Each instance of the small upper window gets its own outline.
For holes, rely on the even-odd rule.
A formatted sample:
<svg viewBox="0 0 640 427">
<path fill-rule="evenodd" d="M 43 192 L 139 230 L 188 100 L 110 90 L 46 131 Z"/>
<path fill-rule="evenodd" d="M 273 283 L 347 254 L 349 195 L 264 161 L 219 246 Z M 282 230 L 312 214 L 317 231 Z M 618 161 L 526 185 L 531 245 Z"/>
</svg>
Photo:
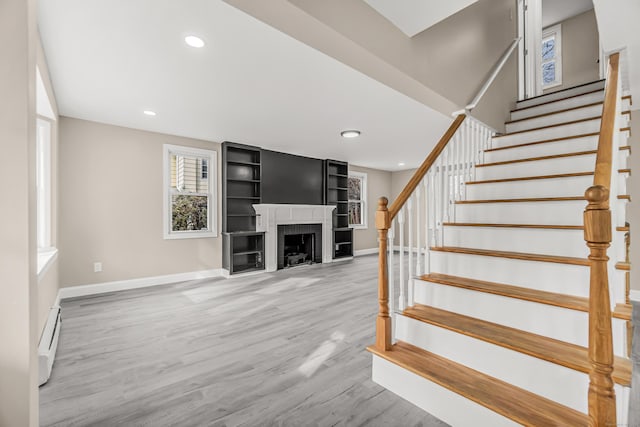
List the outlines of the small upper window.
<svg viewBox="0 0 640 427">
<path fill-rule="evenodd" d="M 216 224 L 215 171 L 210 170 L 216 163 L 216 151 L 164 144 L 164 216 L 165 220 L 164 235 L 165 239 L 204 237 L 216 237 Z"/>
<path fill-rule="evenodd" d="M 542 77 L 542 85 L 543 89 L 557 86 L 562 84 L 562 64 L 561 49 L 562 45 L 561 36 L 561 23 L 543 30 L 541 57 Z"/>
<path fill-rule="evenodd" d="M 350 171 L 348 177 L 348 208 L 349 226 L 353 228 L 367 228 L 366 201 L 367 195 L 367 191 L 366 187 L 367 183 L 367 173 L 354 172 Z"/>
</svg>

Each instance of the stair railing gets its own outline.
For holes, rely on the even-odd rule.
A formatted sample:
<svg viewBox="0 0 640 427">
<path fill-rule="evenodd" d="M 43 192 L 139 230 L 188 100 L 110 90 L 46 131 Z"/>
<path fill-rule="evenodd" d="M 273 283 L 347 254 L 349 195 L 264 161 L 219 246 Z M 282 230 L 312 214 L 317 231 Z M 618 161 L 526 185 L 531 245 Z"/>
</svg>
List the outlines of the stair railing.
<svg viewBox="0 0 640 427">
<path fill-rule="evenodd" d="M 492 70 L 487 80 L 470 103 L 461 111 L 457 113 L 453 122 L 392 204 L 388 206 L 388 200 L 385 196 L 379 199 L 375 222 L 379 237 L 378 300 L 379 310 L 376 322 L 376 347 L 382 351 L 391 350 L 393 337 L 390 313 L 414 305 L 414 278 L 430 272 L 430 247 L 444 244 L 444 227 L 446 223 L 455 221 L 456 201 L 467 199 L 465 183 L 474 179 L 476 165 L 482 162 L 483 151 L 489 148 L 494 130 L 468 115 L 478 104 L 507 61 L 521 39 L 516 37 L 505 51 Z M 394 258 L 398 252 L 398 263 Z M 405 247 L 406 237 L 409 243 Z M 399 271 L 395 275 L 396 265 Z"/>
<path fill-rule="evenodd" d="M 612 175 L 612 170 L 617 171 L 617 166 L 619 139 L 619 120 L 621 108 L 620 98 L 619 53 L 610 55 L 609 60 L 604 102 L 599 137 L 593 186 L 586 190 L 585 197 L 588 203 L 584 213 L 584 234 L 586 243 L 589 248 L 590 283 L 589 304 L 589 356 L 591 365 L 588 395 L 588 409 L 591 426 L 616 426 L 616 402 L 612 375 L 614 361 L 611 316 L 611 301 L 609 283 L 614 274 L 613 265 L 609 261 L 607 250 L 612 241 L 612 211 L 617 212 L 617 173 Z M 610 194 L 614 195 L 613 207 L 610 203 Z"/>
</svg>

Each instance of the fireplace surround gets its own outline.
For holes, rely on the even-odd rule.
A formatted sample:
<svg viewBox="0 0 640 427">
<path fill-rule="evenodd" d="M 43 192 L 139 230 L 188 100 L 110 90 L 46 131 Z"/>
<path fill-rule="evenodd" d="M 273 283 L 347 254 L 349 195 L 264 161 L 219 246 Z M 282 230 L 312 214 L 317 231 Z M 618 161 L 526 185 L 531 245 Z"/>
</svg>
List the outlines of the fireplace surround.
<svg viewBox="0 0 640 427">
<path fill-rule="evenodd" d="M 329 205 L 304 205 L 282 204 L 254 204 L 253 206 L 257 214 L 256 231 L 265 232 L 265 271 L 276 271 L 278 267 L 278 225 L 314 225 L 320 228 L 320 239 L 316 238 L 315 258 L 320 262 L 327 263 L 333 261 L 332 252 L 332 213 L 336 206 Z M 305 230 L 303 234 L 309 234 Z"/>
</svg>

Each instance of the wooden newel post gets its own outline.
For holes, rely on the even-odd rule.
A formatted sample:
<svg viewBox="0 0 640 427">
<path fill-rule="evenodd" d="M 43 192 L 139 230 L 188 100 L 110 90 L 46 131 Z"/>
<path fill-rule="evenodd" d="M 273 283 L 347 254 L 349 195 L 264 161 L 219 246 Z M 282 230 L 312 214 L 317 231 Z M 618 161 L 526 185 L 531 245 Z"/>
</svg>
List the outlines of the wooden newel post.
<svg viewBox="0 0 640 427">
<path fill-rule="evenodd" d="M 588 398 L 590 425 L 601 427 L 616 425 L 616 405 L 614 387 L 611 375 L 614 361 L 613 353 L 611 315 L 607 265 L 608 261 L 607 250 L 612 240 L 611 215 L 609 208 L 609 191 L 605 186 L 595 185 L 585 191 L 585 197 L 588 202 L 584 215 L 584 236 L 590 251 L 589 257 L 590 267 L 589 326 L 589 356 L 591 365 Z"/>
<path fill-rule="evenodd" d="M 391 319 L 389 315 L 389 299 L 388 276 L 387 253 L 387 237 L 389 226 L 388 198 L 382 196 L 378 202 L 378 207 L 375 219 L 376 227 L 379 237 L 379 253 L 378 286 L 379 312 L 376 321 L 376 348 L 382 351 L 386 351 L 391 349 Z"/>
</svg>

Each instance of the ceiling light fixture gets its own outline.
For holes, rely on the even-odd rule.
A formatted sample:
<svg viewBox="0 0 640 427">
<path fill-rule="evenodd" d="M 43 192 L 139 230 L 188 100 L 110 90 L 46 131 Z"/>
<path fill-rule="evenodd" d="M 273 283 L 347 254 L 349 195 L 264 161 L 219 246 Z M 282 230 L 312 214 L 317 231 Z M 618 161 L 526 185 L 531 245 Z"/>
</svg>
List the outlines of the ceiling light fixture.
<svg viewBox="0 0 640 427">
<path fill-rule="evenodd" d="M 149 110 L 145 110 L 142 112 L 146 115 L 151 116 L 156 116 L 156 113 L 153 111 Z"/>
<path fill-rule="evenodd" d="M 398 166 L 403 167 L 401 166 L 405 166 L 405 163 L 404 162 L 400 162 L 399 161 Z"/>
<path fill-rule="evenodd" d="M 200 48 L 204 46 L 205 45 L 204 40 L 196 36 L 186 36 L 184 40 L 186 44 L 192 47 L 196 48 Z"/>
<path fill-rule="evenodd" d="M 342 137 L 347 138 L 354 138 L 359 136 L 361 132 L 358 130 L 345 130 L 340 133 Z"/>
</svg>

